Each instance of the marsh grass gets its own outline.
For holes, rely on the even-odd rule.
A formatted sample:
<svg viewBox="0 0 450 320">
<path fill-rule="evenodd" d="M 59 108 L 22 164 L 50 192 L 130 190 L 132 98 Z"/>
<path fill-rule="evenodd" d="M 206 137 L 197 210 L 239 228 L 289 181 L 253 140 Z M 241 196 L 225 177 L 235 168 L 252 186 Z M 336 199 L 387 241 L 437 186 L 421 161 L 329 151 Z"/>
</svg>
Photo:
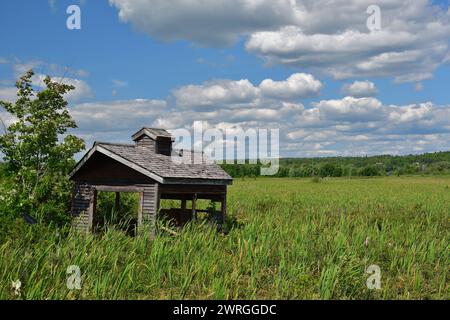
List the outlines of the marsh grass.
<svg viewBox="0 0 450 320">
<path fill-rule="evenodd" d="M 269 299 L 449 299 L 448 271 L 449 263 L 449 219 L 450 207 L 449 178 L 392 178 L 367 179 L 329 179 L 316 184 L 310 179 L 237 179 L 229 189 L 228 211 L 229 215 L 225 233 L 219 233 L 206 222 L 188 223 L 177 237 L 162 231 L 152 240 L 145 234 L 130 238 L 112 224 L 101 234 L 85 235 L 32 226 L 18 238 L 10 239 L 0 244 L 0 298 L 9 299 Z M 365 269 L 373 263 L 381 267 L 381 290 L 367 290 Z M 78 265 L 82 273 L 82 290 L 69 290 L 66 286 L 67 277 L 66 270 L 69 265 Z M 10 283 L 18 279 L 22 282 L 21 295 L 15 295 Z"/>
</svg>

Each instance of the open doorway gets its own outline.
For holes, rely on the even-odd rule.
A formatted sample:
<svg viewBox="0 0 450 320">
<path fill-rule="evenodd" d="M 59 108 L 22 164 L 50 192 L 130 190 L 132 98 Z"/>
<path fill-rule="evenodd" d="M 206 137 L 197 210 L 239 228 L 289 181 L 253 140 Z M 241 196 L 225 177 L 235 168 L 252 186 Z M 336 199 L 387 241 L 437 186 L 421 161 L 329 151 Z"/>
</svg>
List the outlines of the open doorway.
<svg viewBox="0 0 450 320">
<path fill-rule="evenodd" d="M 106 189 L 101 190 L 97 190 L 96 195 L 95 213 L 93 216 L 93 232 L 103 232 L 110 226 L 114 226 L 114 228 L 121 230 L 128 235 L 132 236 L 136 236 L 141 214 L 141 193 L 126 190 L 116 191 L 110 191 Z"/>
<path fill-rule="evenodd" d="M 221 216 L 222 212 L 216 208 L 223 206 L 221 203 L 217 203 L 218 199 L 197 199 L 197 195 L 178 195 L 178 199 L 174 199 L 174 195 L 165 195 L 163 194 L 160 200 L 160 204 L 158 214 L 158 218 L 168 220 L 170 225 L 177 228 L 181 228 L 182 227 L 191 220 L 207 221 L 221 224 Z"/>
</svg>

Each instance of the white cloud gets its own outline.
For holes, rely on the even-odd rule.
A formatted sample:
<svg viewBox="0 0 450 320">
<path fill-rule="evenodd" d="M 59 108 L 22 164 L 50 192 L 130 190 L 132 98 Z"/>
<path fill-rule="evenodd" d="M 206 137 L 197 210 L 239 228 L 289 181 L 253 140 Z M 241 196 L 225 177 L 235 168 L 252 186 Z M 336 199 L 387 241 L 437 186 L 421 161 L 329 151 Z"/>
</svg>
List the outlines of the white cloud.
<svg viewBox="0 0 450 320">
<path fill-rule="evenodd" d="M 309 134 L 307 130 L 303 129 L 299 129 L 292 131 L 286 134 L 286 137 L 289 139 L 294 141 L 297 140 L 301 139 L 305 137 Z"/>
<path fill-rule="evenodd" d="M 312 105 L 319 109 L 321 115 L 328 120 L 351 121 L 351 122 L 380 120 L 384 117 L 382 103 L 378 100 L 374 98 L 362 98 L 346 97 L 340 100 L 323 100 Z"/>
<path fill-rule="evenodd" d="M 75 89 L 66 94 L 66 98 L 70 101 L 79 101 L 88 98 L 92 98 L 93 94 L 92 90 L 88 84 L 84 81 L 79 79 L 69 79 L 71 78 L 64 79 L 59 77 L 55 77 L 51 80 L 55 81 L 70 85 L 74 85 Z"/>
<path fill-rule="evenodd" d="M 74 86 L 75 88 L 67 93 L 65 96 L 66 99 L 71 102 L 76 102 L 88 98 L 92 98 L 93 94 L 92 90 L 88 84 L 83 80 L 73 78 L 51 77 L 52 81 Z M 35 74 L 32 79 L 33 83 L 37 86 L 41 88 L 45 88 L 44 80 L 47 75 L 39 74 Z"/>
<path fill-rule="evenodd" d="M 81 77 L 86 77 L 90 74 L 86 70 L 80 69 L 74 69 L 67 67 L 62 67 L 58 65 L 38 60 L 32 60 L 25 62 L 15 59 L 15 61 L 9 61 L 5 60 L 5 63 L 9 65 L 13 72 L 14 76 L 14 80 L 10 79 L 1 79 L 2 83 L 7 83 L 7 87 L 0 88 L 0 100 L 2 96 L 11 101 L 16 99 L 16 88 L 11 85 L 29 70 L 31 70 L 35 73 L 32 79 L 33 85 L 41 89 L 45 87 L 44 80 L 47 74 L 54 81 L 75 86 L 75 89 L 66 94 L 65 98 L 72 102 L 78 102 L 94 96 L 91 88 L 85 80 L 78 79 Z"/>
<path fill-rule="evenodd" d="M 2 101 L 11 102 L 15 102 L 17 99 L 17 89 L 14 87 L 3 87 L 5 88 L 0 87 L 0 100 Z M 0 106 L 0 134 L 4 134 L 4 126 L 8 126 L 14 122 L 14 118 Z"/>
<path fill-rule="evenodd" d="M 303 98 L 317 95 L 322 87 L 322 83 L 309 74 L 300 73 L 296 73 L 292 75 L 285 81 L 275 81 L 271 79 L 266 79 L 262 81 L 259 87 L 261 91 L 264 96 L 272 98 L 285 99 L 287 100 Z"/>
<path fill-rule="evenodd" d="M 5 133 L 5 129 L 15 121 L 14 117 L 13 117 L 8 113 L 5 110 L 4 112 L 1 106 L 0 108 L 0 135 L 4 133 Z"/>
<path fill-rule="evenodd" d="M 110 4 L 119 10 L 119 17 L 121 21 L 130 23 L 138 30 L 146 33 L 155 38 L 165 40 L 188 40 L 208 46 L 220 46 L 229 45 L 237 41 L 239 37 L 261 29 L 272 29 L 295 21 L 295 15 L 290 0 L 218 0 L 214 1 L 194 0 L 173 0 L 169 1 L 163 0 L 109 0 Z"/>
<path fill-rule="evenodd" d="M 79 79 L 66 78 L 56 77 L 52 77 L 52 81 L 58 82 L 74 86 L 75 88 L 63 96 L 70 102 L 77 102 L 88 98 L 92 98 L 93 94 L 92 90 L 88 84 L 84 81 Z M 0 100 L 4 100 L 14 102 L 17 100 L 17 89 L 14 87 L 0 87 Z M 44 80 L 46 76 L 42 74 L 35 74 L 32 79 L 33 84 L 42 89 L 45 87 Z"/>
<path fill-rule="evenodd" d="M 120 88 L 126 87 L 128 86 L 128 82 L 122 80 L 114 79 L 112 80 L 111 80 L 113 87 L 119 88 L 122 87 Z"/>
<path fill-rule="evenodd" d="M 246 49 L 265 58 L 270 63 L 284 64 L 289 66 L 315 69 L 333 76 L 337 79 L 343 79 L 361 76 L 394 76 L 397 82 L 407 82 L 418 81 L 430 78 L 435 69 L 444 62 L 445 58 L 449 51 L 448 42 L 450 35 L 450 23 L 446 21 L 441 23 L 431 22 L 423 22 L 423 30 L 398 30 L 387 27 L 378 32 L 372 32 L 353 30 L 346 30 L 341 33 L 321 34 L 305 34 L 301 27 L 291 26 L 285 27 L 277 31 L 263 31 L 252 34 L 246 44 Z"/>
<path fill-rule="evenodd" d="M 37 68 L 41 68 L 44 64 L 45 63 L 39 60 L 29 60 L 31 61 L 24 62 L 16 61 L 12 66 L 14 71 L 15 77 L 16 78 L 18 78 L 26 73 L 27 71 L 32 69 L 35 73 Z"/>
<path fill-rule="evenodd" d="M 400 107 L 392 107 L 389 115 L 389 119 L 396 123 L 408 122 L 421 120 L 432 117 L 433 113 L 433 103 L 423 103 L 416 105 L 410 105 L 399 108 Z"/>
<path fill-rule="evenodd" d="M 79 69 L 75 71 L 76 76 L 81 77 L 87 77 L 89 76 L 89 72 L 85 70 L 81 69 Z"/>
<path fill-rule="evenodd" d="M 254 100 L 258 95 L 259 91 L 248 79 L 242 79 L 237 81 L 227 80 L 221 80 L 208 82 L 201 85 L 189 85 L 181 87 L 173 91 L 173 94 L 177 102 L 177 105 L 181 107 L 210 107 L 212 106 L 219 107 L 224 104 L 233 105 L 241 103 L 245 103 Z"/>
<path fill-rule="evenodd" d="M 346 95 L 347 95 L 358 98 L 365 97 L 372 97 L 377 95 L 378 91 L 374 83 L 366 80 L 367 81 L 354 81 L 353 83 L 349 84 L 344 84 L 342 88 L 342 92 Z"/>
<path fill-rule="evenodd" d="M 96 102 L 90 102 L 77 104 L 68 109 L 76 121 L 81 131 L 85 132 L 94 131 L 115 131 L 133 129 L 147 125 L 165 111 L 166 107 L 166 102 L 161 100 L 156 100 L 137 99 L 124 101 L 118 100 L 114 101 Z"/>
<path fill-rule="evenodd" d="M 212 81 L 199 85 L 189 85 L 181 87 L 172 92 L 178 106 L 184 108 L 209 109 L 213 108 L 230 107 L 237 108 L 247 104 L 247 107 L 263 106 L 267 99 L 283 100 L 287 101 L 305 98 L 312 96 L 317 95 L 322 87 L 322 83 L 309 74 L 297 73 L 292 75 L 287 79 L 283 81 L 275 81 L 271 79 L 266 79 L 261 82 L 259 86 L 255 86 L 247 79 L 235 80 L 220 80 Z"/>
<path fill-rule="evenodd" d="M 381 30 L 377 32 L 370 32 L 366 25 L 368 6 L 374 4 L 372 0 L 305 0 L 301 1 L 289 0 L 222 0 L 214 1 L 192 0 L 109 0 L 110 4 L 118 9 L 120 20 L 130 23 L 137 29 L 155 38 L 165 40 L 187 40 L 207 46 L 221 46 L 233 44 L 241 37 L 246 38 L 246 49 L 262 57 L 270 64 L 281 64 L 298 68 L 318 70 L 337 79 L 345 79 L 357 77 L 393 76 L 397 82 L 416 82 L 431 78 L 436 68 L 441 64 L 449 61 L 450 16 L 447 8 L 435 6 L 428 0 L 405 1 L 401 0 L 380 0 L 375 3 L 381 8 Z"/>
<path fill-rule="evenodd" d="M 0 87 L 0 100 L 3 100 L 9 102 L 15 102 L 17 99 L 17 88 L 15 87 L 3 87 L 5 88 Z"/>
<path fill-rule="evenodd" d="M 49 63 L 41 60 L 36 59 L 23 62 L 16 58 L 14 62 L 9 61 L 6 63 L 10 63 L 13 70 L 15 78 L 18 78 L 24 74 L 29 70 L 32 69 L 35 74 L 42 74 L 49 75 L 53 77 L 68 78 L 85 78 L 89 76 L 89 72 L 83 69 L 77 69 L 67 66 L 61 66 L 57 64 L 53 63 Z"/>
</svg>

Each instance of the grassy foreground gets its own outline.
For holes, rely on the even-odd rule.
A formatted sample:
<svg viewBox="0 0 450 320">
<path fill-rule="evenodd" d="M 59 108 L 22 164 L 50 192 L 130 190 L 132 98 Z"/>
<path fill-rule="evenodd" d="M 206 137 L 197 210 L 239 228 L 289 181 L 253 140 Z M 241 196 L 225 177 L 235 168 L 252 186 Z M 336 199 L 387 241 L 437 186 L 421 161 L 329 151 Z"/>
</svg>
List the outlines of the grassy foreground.
<svg viewBox="0 0 450 320">
<path fill-rule="evenodd" d="M 227 235 L 219 234 L 207 225 L 192 224 L 187 226 L 178 237 L 161 232 L 153 242 L 142 236 L 133 238 L 111 229 L 102 235 L 86 236 L 71 233 L 64 235 L 58 232 L 33 226 L 19 238 L 0 243 L 0 299 L 164 299 L 171 298 L 194 299 L 268 299 L 449 299 L 449 249 L 450 177 L 395 177 L 366 179 L 331 179 L 315 183 L 310 179 L 256 179 L 236 180 L 229 190 L 228 206 L 231 230 Z M 369 290 L 366 286 L 366 266 L 377 264 L 381 270 L 381 290 Z M 69 290 L 66 286 L 68 275 L 66 271 L 69 265 L 80 266 L 82 282 L 80 290 Z M 10 284 L 18 279 L 23 283 L 17 296 Z"/>
</svg>

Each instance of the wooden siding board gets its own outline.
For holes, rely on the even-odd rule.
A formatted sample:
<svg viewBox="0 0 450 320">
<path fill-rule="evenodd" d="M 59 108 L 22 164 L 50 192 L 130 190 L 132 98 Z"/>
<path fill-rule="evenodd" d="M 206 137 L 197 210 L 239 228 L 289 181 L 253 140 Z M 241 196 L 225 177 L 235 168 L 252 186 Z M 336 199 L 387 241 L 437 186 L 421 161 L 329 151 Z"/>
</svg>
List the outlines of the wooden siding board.
<svg viewBox="0 0 450 320">
<path fill-rule="evenodd" d="M 91 202 L 91 198 L 92 186 L 86 183 L 75 183 L 73 189 L 72 208 L 73 224 L 76 229 L 80 231 L 87 232 L 89 231 L 89 210 Z"/>
</svg>

